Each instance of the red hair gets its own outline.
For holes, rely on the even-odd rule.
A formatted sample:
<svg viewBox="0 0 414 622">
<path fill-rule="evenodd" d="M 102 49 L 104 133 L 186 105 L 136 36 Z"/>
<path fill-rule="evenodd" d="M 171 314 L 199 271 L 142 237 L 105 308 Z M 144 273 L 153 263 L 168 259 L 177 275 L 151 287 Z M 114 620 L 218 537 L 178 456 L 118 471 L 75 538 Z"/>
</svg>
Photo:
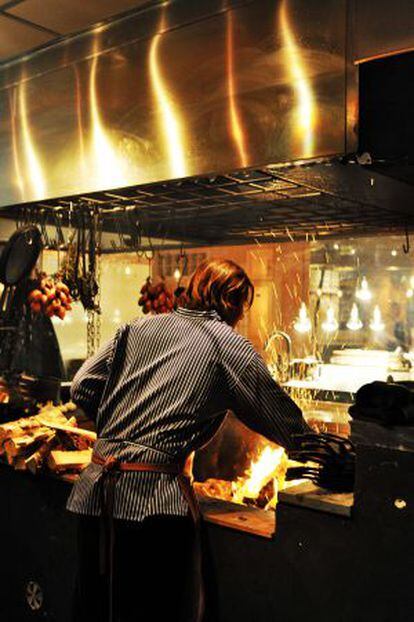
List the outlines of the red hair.
<svg viewBox="0 0 414 622">
<path fill-rule="evenodd" d="M 243 268 L 230 260 L 214 260 L 203 262 L 196 270 L 190 280 L 187 291 L 187 308 L 197 310 L 215 310 L 226 323 L 233 326 L 240 320 L 245 309 L 252 306 L 254 295 L 254 287 Z"/>
</svg>

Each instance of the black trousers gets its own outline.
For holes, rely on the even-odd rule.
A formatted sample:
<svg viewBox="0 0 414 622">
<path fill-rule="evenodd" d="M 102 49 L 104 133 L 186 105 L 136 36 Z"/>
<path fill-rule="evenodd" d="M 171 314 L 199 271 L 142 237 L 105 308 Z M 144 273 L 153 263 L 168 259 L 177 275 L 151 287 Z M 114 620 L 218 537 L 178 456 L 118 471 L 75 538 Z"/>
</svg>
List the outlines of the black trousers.
<svg viewBox="0 0 414 622">
<path fill-rule="evenodd" d="M 195 531 L 193 520 L 189 517 L 157 516 L 148 518 L 141 522 L 115 520 L 114 561 L 114 621 L 119 622 L 188 622 L 192 617 L 196 587 L 194 583 L 194 553 Z M 98 518 L 80 516 L 78 526 L 78 573 L 73 618 L 73 622 L 108 622 L 108 587 L 107 578 L 100 575 L 99 556 L 100 522 Z"/>
</svg>

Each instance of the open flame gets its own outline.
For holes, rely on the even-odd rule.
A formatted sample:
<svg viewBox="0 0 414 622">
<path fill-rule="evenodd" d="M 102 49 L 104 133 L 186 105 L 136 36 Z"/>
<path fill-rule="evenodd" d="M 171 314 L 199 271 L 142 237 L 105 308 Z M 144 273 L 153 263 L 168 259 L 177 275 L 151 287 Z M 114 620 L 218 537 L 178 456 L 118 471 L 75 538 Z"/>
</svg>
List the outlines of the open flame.
<svg viewBox="0 0 414 622">
<path fill-rule="evenodd" d="M 245 473 L 234 481 L 212 478 L 199 482 L 194 483 L 197 493 L 204 496 L 211 497 L 243 505 L 255 506 L 264 510 L 275 509 L 277 504 L 279 491 L 302 484 L 305 480 L 299 479 L 286 481 L 286 474 L 289 467 L 304 465 L 289 459 L 284 448 L 267 445 L 261 448 L 257 455 L 251 462 Z"/>
<path fill-rule="evenodd" d="M 266 446 L 260 453 L 257 459 L 252 461 L 244 477 L 239 478 L 232 486 L 232 500 L 237 503 L 242 503 L 250 500 L 254 500 L 258 499 L 262 492 L 271 485 L 270 490 L 267 490 L 266 509 L 276 506 L 277 500 L 277 494 L 279 490 L 283 489 L 288 462 L 288 458 L 285 450 L 281 447 L 274 448 L 270 446 Z"/>
</svg>

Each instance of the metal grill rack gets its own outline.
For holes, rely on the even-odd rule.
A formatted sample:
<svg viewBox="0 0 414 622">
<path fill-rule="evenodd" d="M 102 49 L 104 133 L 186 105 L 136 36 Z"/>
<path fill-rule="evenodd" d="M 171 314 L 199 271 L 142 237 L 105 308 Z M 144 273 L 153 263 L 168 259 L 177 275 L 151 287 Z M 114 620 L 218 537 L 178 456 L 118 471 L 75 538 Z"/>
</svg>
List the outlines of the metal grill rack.
<svg viewBox="0 0 414 622">
<path fill-rule="evenodd" d="M 411 207 L 414 203 L 414 188 L 406 183 L 394 180 L 359 166 L 330 160 L 301 166 L 268 167 L 238 171 L 228 174 L 142 185 L 121 189 L 70 197 L 7 209 L 3 214 L 14 218 L 17 212 L 41 212 L 52 219 L 52 213 L 58 211 L 63 223 L 67 225 L 69 206 L 73 204 L 75 217 L 78 208 L 83 206 L 94 207 L 101 213 L 103 231 L 119 232 L 123 237 L 131 233 L 131 222 L 139 223 L 141 234 L 167 243 L 169 247 L 179 244 L 187 246 L 206 246 L 274 241 L 298 240 L 381 233 L 399 233 L 413 228 L 414 220 Z"/>
</svg>

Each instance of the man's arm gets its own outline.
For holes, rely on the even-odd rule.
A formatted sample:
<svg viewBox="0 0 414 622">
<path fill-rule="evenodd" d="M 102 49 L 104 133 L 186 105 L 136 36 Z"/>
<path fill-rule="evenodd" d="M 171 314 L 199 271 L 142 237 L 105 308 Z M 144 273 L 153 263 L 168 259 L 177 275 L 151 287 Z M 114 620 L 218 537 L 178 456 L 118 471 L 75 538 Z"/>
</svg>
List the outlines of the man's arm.
<svg viewBox="0 0 414 622">
<path fill-rule="evenodd" d="M 304 420 L 301 410 L 282 388 L 271 376 L 262 358 L 256 352 L 242 373 L 230 389 L 232 404 L 231 408 L 239 419 L 252 430 L 259 433 L 274 442 L 288 449 L 294 449 L 296 445 L 294 434 L 314 433 Z"/>
<path fill-rule="evenodd" d="M 102 346 L 102 348 L 93 356 L 86 360 L 73 379 L 71 387 L 71 398 L 79 407 L 83 409 L 88 417 L 95 420 L 108 374 L 108 361 L 113 349 L 115 339 L 113 338 Z"/>
</svg>

